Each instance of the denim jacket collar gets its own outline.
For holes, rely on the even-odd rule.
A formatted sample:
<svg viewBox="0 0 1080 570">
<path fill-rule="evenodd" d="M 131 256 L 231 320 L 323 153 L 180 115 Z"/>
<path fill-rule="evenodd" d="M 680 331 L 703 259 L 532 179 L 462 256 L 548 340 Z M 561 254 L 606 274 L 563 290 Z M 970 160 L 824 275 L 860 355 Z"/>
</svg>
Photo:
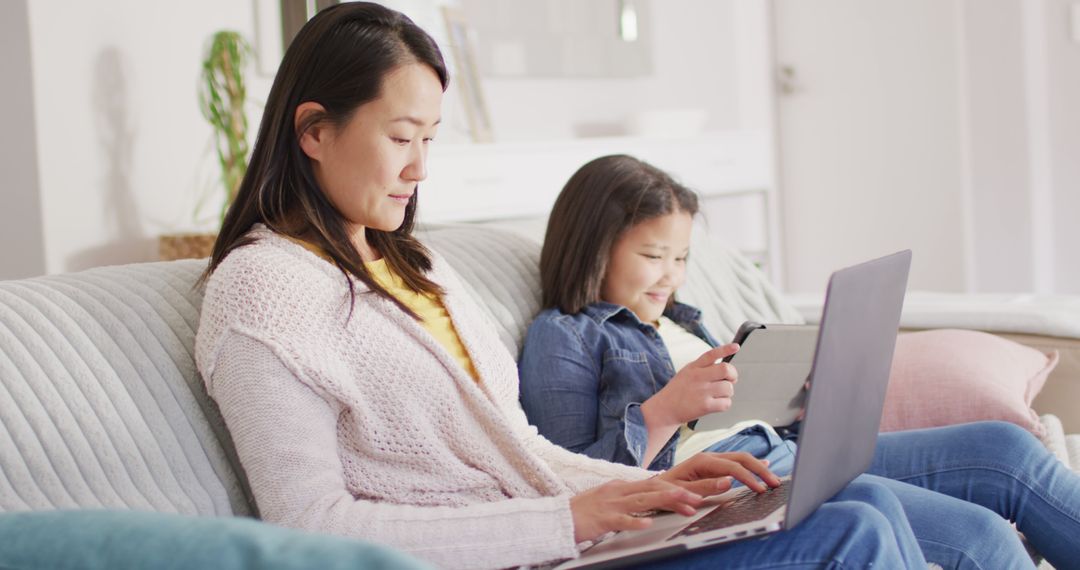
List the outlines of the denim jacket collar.
<svg viewBox="0 0 1080 570">
<path fill-rule="evenodd" d="M 578 447 L 573 449 L 594 457 L 631 465 L 640 465 L 648 445 L 648 433 L 640 406 L 675 375 L 676 371 L 667 348 L 655 327 L 642 322 L 628 307 L 604 302 L 587 305 L 577 314 L 565 314 L 557 309 L 549 309 L 538 316 L 531 326 L 519 366 L 522 382 L 521 400 L 530 419 L 548 437 L 558 442 L 565 440 Z M 701 322 L 701 311 L 676 301 L 663 314 L 711 346 L 717 345 Z M 566 395 L 579 392 L 583 385 L 598 386 L 594 402 L 583 404 L 589 411 L 582 424 L 567 426 L 568 411 L 582 405 L 581 399 Z M 676 431 L 648 466 L 652 469 L 665 469 L 672 466 L 678 435 Z M 575 366 L 560 367 L 576 358 Z M 551 354 L 562 354 L 566 357 L 551 358 Z"/>
<path fill-rule="evenodd" d="M 634 312 L 624 306 L 602 301 L 587 306 L 581 311 L 600 325 L 620 314 L 621 318 L 626 318 L 640 325 L 644 325 Z M 702 314 L 700 310 L 692 306 L 677 301 L 664 311 L 663 315 L 680 325 L 685 326 L 695 323 L 700 322 Z"/>
</svg>

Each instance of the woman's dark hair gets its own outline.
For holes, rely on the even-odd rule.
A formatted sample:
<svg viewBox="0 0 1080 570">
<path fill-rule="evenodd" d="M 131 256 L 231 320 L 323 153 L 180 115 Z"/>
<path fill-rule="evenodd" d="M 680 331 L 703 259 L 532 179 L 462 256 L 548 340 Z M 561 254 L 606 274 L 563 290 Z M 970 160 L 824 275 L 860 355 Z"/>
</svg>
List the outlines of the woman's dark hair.
<svg viewBox="0 0 1080 570">
<path fill-rule="evenodd" d="M 669 175 L 647 163 L 627 155 L 611 155 L 595 159 L 581 167 L 568 181 L 555 202 L 548 223 L 540 260 L 542 291 L 542 307 L 549 308 L 556 307 L 568 314 L 576 314 L 590 304 L 600 300 L 601 288 L 611 250 L 623 232 L 642 222 L 679 211 L 694 216 L 698 211 L 698 199 L 695 193 L 674 181 Z"/>
<path fill-rule="evenodd" d="M 346 2 L 322 10 L 303 26 L 288 48 L 271 87 L 250 162 L 235 199 L 226 214 L 207 269 L 202 278 L 204 282 L 232 250 L 254 241 L 245 234 L 258 222 L 278 233 L 311 242 L 328 255 L 342 272 L 350 288 L 350 314 L 355 302 L 353 279 L 359 279 L 375 293 L 390 300 L 410 314 L 417 316 L 372 279 L 350 238 L 347 221 L 320 189 L 310 160 L 299 144 L 301 136 L 312 126 L 323 123 L 342 129 L 358 107 L 379 97 L 384 77 L 404 64 L 423 63 L 435 71 L 445 91 L 449 80 L 442 54 L 433 39 L 404 15 L 374 3 Z M 421 293 L 442 294 L 441 288 L 424 275 L 432 268 L 428 250 L 411 235 L 417 207 L 417 191 L 407 204 L 402 226 L 389 232 L 366 228 L 366 239 L 410 289 Z M 326 112 L 312 113 L 297 127 L 293 126 L 297 106 L 309 101 L 319 103 Z"/>
</svg>

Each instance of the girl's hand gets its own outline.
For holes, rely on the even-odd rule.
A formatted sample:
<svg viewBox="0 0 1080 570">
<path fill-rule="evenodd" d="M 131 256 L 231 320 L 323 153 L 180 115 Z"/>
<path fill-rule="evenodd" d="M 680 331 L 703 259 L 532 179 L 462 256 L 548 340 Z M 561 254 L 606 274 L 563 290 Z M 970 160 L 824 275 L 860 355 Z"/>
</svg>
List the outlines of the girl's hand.
<svg viewBox="0 0 1080 570">
<path fill-rule="evenodd" d="M 726 411 L 731 408 L 735 382 L 739 379 L 735 366 L 720 360 L 737 352 L 740 346 L 732 343 L 709 350 L 683 368 L 669 381 L 667 385 L 642 404 L 641 409 L 648 425 L 659 428 L 677 426 L 710 413 Z"/>
<path fill-rule="evenodd" d="M 576 542 L 595 539 L 611 531 L 636 530 L 647 528 L 653 522 L 650 518 L 633 515 L 657 509 L 672 511 L 688 516 L 695 514 L 697 507 L 701 505 L 703 497 L 681 485 L 656 477 L 644 480 L 631 482 L 621 481 L 611 481 L 578 494 L 571 498 L 570 503 L 574 524 Z"/>
</svg>

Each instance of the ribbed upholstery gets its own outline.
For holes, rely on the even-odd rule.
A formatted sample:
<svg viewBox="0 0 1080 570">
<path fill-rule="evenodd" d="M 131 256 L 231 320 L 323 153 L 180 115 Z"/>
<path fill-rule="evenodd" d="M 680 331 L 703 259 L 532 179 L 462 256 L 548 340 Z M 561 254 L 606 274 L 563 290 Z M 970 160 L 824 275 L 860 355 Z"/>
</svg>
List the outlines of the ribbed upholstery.
<svg viewBox="0 0 1080 570">
<path fill-rule="evenodd" d="M 716 240 L 711 240 L 702 233 L 694 233 L 687 271 L 687 282 L 679 291 L 677 299 L 702 309 L 706 326 L 719 342 L 728 342 L 743 321 L 752 320 L 765 324 L 772 323 L 802 324 L 804 320 L 799 312 L 785 300 L 760 270 L 747 258 L 730 245 Z"/>
<path fill-rule="evenodd" d="M 193 260 L 108 267 L 69 274 L 0 283 L 0 511 L 98 507 L 144 509 L 206 515 L 249 514 L 253 512 L 229 438 L 213 402 L 208 399 L 193 361 L 193 339 L 198 326 L 201 293 L 191 289 L 206 262 Z M 539 308 L 539 243 L 506 230 L 473 226 L 445 226 L 426 229 L 418 235 L 457 270 L 479 305 L 487 309 L 507 349 L 518 355 L 525 329 Z M 708 323 L 720 339 L 728 338 L 743 319 L 752 318 L 765 322 L 798 322 L 798 314 L 784 303 L 753 265 L 730 249 L 701 241 L 695 245 L 690 267 L 691 283 L 680 296 L 705 310 Z"/>
<path fill-rule="evenodd" d="M 434 226 L 417 233 L 418 237 L 445 259 L 461 277 L 478 305 L 485 308 L 497 328 L 502 341 L 516 358 L 519 353 L 527 326 L 539 311 L 541 290 L 539 271 L 540 245 L 520 235 L 494 228 L 471 226 Z"/>
<path fill-rule="evenodd" d="M 517 355 L 527 326 L 539 309 L 540 281 L 538 267 L 541 244 L 523 235 L 495 227 L 461 226 L 435 226 L 418 234 L 426 243 L 446 258 L 472 288 L 477 301 L 491 312 L 508 347 Z M 756 266 L 732 247 L 710 239 L 704 234 L 695 233 L 689 261 L 687 283 L 678 293 L 679 300 L 702 308 L 707 327 L 721 342 L 730 339 L 743 321 L 754 320 L 764 323 L 804 323 L 800 313 L 782 297 Z"/>
<path fill-rule="evenodd" d="M 181 261 L 100 268 L 79 273 L 0 283 L 0 510 L 94 507 L 145 509 L 203 515 L 249 514 L 251 510 L 237 477 L 230 444 L 214 404 L 207 398 L 193 362 L 193 344 L 202 297 L 191 289 L 206 261 Z"/>
<path fill-rule="evenodd" d="M 1045 434 L 1042 438 L 1044 444 L 1050 452 L 1054 454 L 1060 461 L 1071 468 L 1080 471 L 1080 465 L 1074 465 L 1068 453 L 1067 441 L 1061 421 L 1058 417 L 1050 414 L 1039 415 L 1039 420 L 1043 427 Z"/>
<path fill-rule="evenodd" d="M 1066 436 L 1065 441 L 1066 448 L 1070 463 L 1074 471 L 1080 472 L 1080 434 L 1075 435 L 1070 435 Z"/>
</svg>

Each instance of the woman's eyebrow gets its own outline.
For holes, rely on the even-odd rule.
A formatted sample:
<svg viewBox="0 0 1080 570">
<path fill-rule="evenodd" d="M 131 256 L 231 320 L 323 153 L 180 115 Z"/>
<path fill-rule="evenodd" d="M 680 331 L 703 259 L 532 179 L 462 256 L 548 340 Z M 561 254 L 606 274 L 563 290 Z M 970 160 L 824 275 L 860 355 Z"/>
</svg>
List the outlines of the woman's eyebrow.
<svg viewBox="0 0 1080 570">
<path fill-rule="evenodd" d="M 419 127 L 423 127 L 427 125 L 420 119 L 415 117 L 409 116 L 402 116 L 390 120 L 391 123 L 398 122 L 407 122 Z M 441 117 L 431 124 L 431 126 L 435 126 L 441 123 Z"/>
</svg>

